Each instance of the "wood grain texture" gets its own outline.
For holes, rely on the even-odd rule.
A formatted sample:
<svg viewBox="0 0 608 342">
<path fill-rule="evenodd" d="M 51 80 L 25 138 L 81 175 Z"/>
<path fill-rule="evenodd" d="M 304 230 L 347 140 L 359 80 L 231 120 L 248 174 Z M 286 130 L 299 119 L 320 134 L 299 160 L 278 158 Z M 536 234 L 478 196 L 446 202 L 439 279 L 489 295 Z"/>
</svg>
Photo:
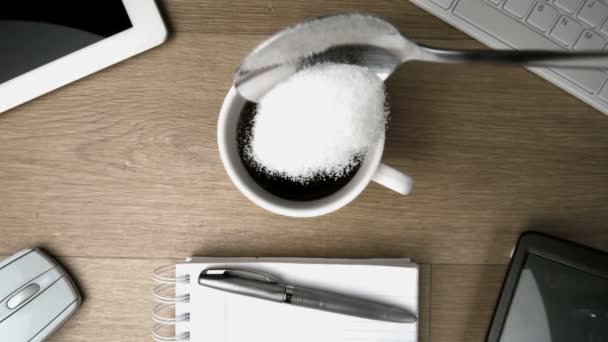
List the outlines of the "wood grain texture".
<svg viewBox="0 0 608 342">
<path fill-rule="evenodd" d="M 418 39 L 441 37 L 445 39 L 459 39 L 466 38 L 465 34 L 446 24 L 408 1 L 392 0 L 320 0 L 304 1 L 276 0 L 249 0 L 245 1 L 233 0 L 225 1 L 203 0 L 168 0 L 161 2 L 161 7 L 165 8 L 175 31 L 180 32 L 224 33 L 241 34 L 261 34 L 268 35 L 300 21 L 304 18 L 352 11 L 372 13 L 384 17 L 400 29 L 409 37 Z"/>
<path fill-rule="evenodd" d="M 430 342 L 430 328 L 431 326 L 430 321 L 431 289 L 431 265 L 427 264 L 419 264 L 419 302 L 418 325 L 418 342 Z"/>
<path fill-rule="evenodd" d="M 350 206 L 321 218 L 302 220 L 275 216 L 251 204 L 231 184 L 219 160 L 215 135 L 217 115 L 236 63 L 262 36 L 180 33 L 167 44 L 0 115 L 0 234 L 3 238 L 0 249 L 3 255 L 33 244 L 47 246 L 63 256 L 101 256 L 147 258 L 185 257 L 191 255 L 280 255 L 338 257 L 409 256 L 425 263 L 506 263 L 509 250 L 521 230 L 535 228 L 603 248 L 608 245 L 608 134 L 608 118 L 524 70 L 473 66 L 406 65 L 387 83 L 392 105 L 392 119 L 385 152 L 385 162 L 410 173 L 416 181 L 413 195 L 402 197 L 373 184 Z M 470 46 L 470 42 L 449 41 L 453 45 Z"/>
<path fill-rule="evenodd" d="M 431 286 L 431 342 L 484 341 L 487 330 L 506 270 L 506 266 L 498 265 L 432 265 Z"/>
<path fill-rule="evenodd" d="M 191 256 L 411 257 L 427 265 L 429 286 L 421 286 L 421 317 L 422 341 L 482 340 L 510 250 L 520 232 L 531 228 L 608 250 L 608 118 L 547 82 L 520 68 L 433 65 L 414 63 L 403 66 L 386 84 L 393 110 L 385 151 L 385 162 L 411 174 L 415 180 L 414 194 L 405 198 L 373 184 L 348 207 L 323 217 L 303 220 L 275 216 L 251 204 L 231 184 L 221 164 L 216 145 L 216 117 L 239 60 L 270 33 L 309 16 L 352 10 L 372 11 L 388 18 L 403 32 L 423 43 L 456 48 L 482 46 L 404 0 L 264 1 L 173 0 L 160 2 L 173 32 L 168 43 L 0 115 L 0 254 L 9 255 L 22 248 L 41 246 L 63 259 L 84 288 L 87 299 L 80 313 L 56 336 L 55 341 L 85 340 L 96 341 L 121 340 L 126 332 L 141 340 L 149 339 L 151 270 L 168 259 Z M 120 307 L 126 297 L 134 301 L 131 307 Z M 111 293 L 109 304 L 101 300 Z"/>
</svg>

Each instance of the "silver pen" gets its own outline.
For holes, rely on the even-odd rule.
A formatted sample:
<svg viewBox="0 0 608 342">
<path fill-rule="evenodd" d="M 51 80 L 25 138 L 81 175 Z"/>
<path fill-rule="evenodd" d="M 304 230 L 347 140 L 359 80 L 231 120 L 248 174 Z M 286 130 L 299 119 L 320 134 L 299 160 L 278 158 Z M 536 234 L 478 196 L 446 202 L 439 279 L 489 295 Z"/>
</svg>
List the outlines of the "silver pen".
<svg viewBox="0 0 608 342">
<path fill-rule="evenodd" d="M 201 273 L 198 280 L 200 285 L 236 294 L 302 307 L 369 319 L 400 323 L 413 323 L 418 320 L 413 314 L 406 310 L 393 306 L 324 291 L 302 288 L 283 284 L 277 278 L 264 273 L 246 270 L 228 269 L 208 269 Z"/>
</svg>

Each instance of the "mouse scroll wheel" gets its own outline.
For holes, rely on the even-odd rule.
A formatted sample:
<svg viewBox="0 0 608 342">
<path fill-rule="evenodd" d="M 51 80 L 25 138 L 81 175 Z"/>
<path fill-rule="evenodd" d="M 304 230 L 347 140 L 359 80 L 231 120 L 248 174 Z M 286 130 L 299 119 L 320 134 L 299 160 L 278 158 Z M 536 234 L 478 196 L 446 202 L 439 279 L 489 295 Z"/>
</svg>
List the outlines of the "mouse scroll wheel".
<svg viewBox="0 0 608 342">
<path fill-rule="evenodd" d="M 9 299 L 7 303 L 7 307 L 12 310 L 18 307 L 32 297 L 38 293 L 40 289 L 40 285 L 34 283 L 27 286 L 21 290 Z"/>
</svg>

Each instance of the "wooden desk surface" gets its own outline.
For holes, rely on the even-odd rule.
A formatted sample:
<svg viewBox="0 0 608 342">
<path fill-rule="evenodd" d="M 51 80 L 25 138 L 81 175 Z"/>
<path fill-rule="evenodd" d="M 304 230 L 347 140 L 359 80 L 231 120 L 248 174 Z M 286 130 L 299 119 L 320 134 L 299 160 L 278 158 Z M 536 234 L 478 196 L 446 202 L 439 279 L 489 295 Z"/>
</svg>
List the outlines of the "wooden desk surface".
<svg viewBox="0 0 608 342">
<path fill-rule="evenodd" d="M 608 248 L 608 118 L 525 69 L 482 66 L 450 66 L 413 63 L 403 66 L 387 84 L 393 108 L 385 155 L 386 163 L 407 171 L 415 178 L 415 191 L 405 198 L 373 184 L 355 201 L 338 212 L 316 219 L 293 219 L 272 215 L 249 202 L 231 184 L 221 164 L 216 145 L 216 117 L 238 61 L 268 34 L 306 17 L 349 10 L 365 10 L 385 15 L 410 37 L 424 43 L 453 47 L 482 47 L 476 42 L 406 1 L 376 0 L 321 1 L 257 0 L 239 1 L 167 0 L 162 3 L 173 34 L 166 44 L 0 115 L 0 255 L 7 256 L 23 248 L 42 246 L 64 263 L 78 281 L 86 298 L 79 313 L 56 334 L 52 341 L 150 341 L 152 269 L 185 256 L 411 257 L 423 264 L 421 341 L 482 341 L 509 258 L 509 252 L 520 232 L 532 228 L 604 249 Z"/>
</svg>

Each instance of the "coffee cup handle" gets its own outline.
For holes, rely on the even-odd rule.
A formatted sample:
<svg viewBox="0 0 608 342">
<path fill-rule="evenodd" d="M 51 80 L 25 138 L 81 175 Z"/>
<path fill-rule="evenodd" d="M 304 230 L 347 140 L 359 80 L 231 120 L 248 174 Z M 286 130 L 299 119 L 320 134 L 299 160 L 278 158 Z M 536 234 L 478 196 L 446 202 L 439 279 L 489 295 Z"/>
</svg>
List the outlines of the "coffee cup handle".
<svg viewBox="0 0 608 342">
<path fill-rule="evenodd" d="M 383 163 L 379 163 L 379 164 L 372 179 L 375 182 L 385 187 L 403 195 L 407 195 L 411 191 L 413 182 L 412 178 L 405 174 Z"/>
</svg>

